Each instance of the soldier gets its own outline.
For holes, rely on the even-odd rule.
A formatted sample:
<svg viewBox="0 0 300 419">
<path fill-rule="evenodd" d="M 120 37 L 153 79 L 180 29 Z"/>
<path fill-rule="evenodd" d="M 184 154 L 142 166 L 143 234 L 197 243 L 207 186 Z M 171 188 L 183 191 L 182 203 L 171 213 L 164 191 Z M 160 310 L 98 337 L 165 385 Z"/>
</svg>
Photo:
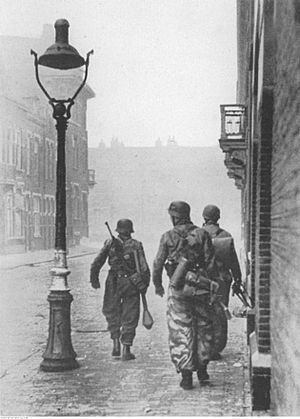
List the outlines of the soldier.
<svg viewBox="0 0 300 419">
<path fill-rule="evenodd" d="M 100 288 L 99 278 L 98 278 L 100 270 L 108 258 L 110 269 L 106 280 L 103 307 L 103 313 L 106 318 L 111 337 L 113 341 L 113 347 L 112 356 L 121 356 L 120 338 L 123 345 L 122 358 L 125 361 L 135 359 L 135 355 L 130 351 L 135 335 L 140 313 L 140 293 L 146 293 L 150 280 L 150 273 L 143 249 L 142 243 L 132 238 L 130 234 L 134 232 L 132 220 L 127 219 L 122 219 L 117 222 L 116 230 L 119 237 L 106 240 L 102 249 L 91 265 L 90 276 L 90 281 L 93 288 Z M 134 253 L 137 255 L 140 267 L 140 273 L 138 273 Z"/>
<path fill-rule="evenodd" d="M 233 279 L 238 286 L 241 282 L 241 272 L 239 263 L 235 249 L 233 239 L 230 233 L 221 228 L 218 223 L 220 216 L 220 209 L 214 205 L 206 205 L 203 211 L 204 222 L 203 227 L 209 234 L 212 240 L 215 250 L 215 258 L 222 281 L 219 290 L 221 300 L 225 306 L 228 306 L 229 302 L 230 287 Z M 220 353 L 226 345 L 227 339 L 227 322 L 224 318 L 224 313 L 219 311 L 219 318 L 215 319 L 216 346 L 211 359 L 220 359 L 221 357 Z"/>
<path fill-rule="evenodd" d="M 164 293 L 164 288 L 162 284 L 162 273 L 164 265 L 170 281 L 168 290 L 167 317 L 169 332 L 169 342 L 171 359 L 175 366 L 177 371 L 181 373 L 182 377 L 180 384 L 182 388 L 187 390 L 192 388 L 192 373 L 196 370 L 200 384 L 208 381 L 207 366 L 209 362 L 213 337 L 212 320 L 212 309 L 209 298 L 209 291 L 200 290 L 188 296 L 184 293 L 184 289 L 177 289 L 171 284 L 177 269 L 180 265 L 180 261 L 183 255 L 188 260 L 189 270 L 196 274 L 201 271 L 207 273 L 210 278 L 216 278 L 217 274 L 214 262 L 214 250 L 208 232 L 194 225 L 190 219 L 190 207 L 186 202 L 180 201 L 171 202 L 168 210 L 174 228 L 162 235 L 158 251 L 153 266 L 153 280 L 156 294 L 162 297 Z"/>
</svg>

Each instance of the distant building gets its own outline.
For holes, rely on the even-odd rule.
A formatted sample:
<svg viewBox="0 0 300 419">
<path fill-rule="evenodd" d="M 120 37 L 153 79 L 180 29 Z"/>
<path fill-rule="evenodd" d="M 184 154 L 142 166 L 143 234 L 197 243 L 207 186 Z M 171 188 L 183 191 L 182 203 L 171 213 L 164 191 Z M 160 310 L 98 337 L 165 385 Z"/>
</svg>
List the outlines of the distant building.
<svg viewBox="0 0 300 419">
<path fill-rule="evenodd" d="M 154 147 L 128 147 L 119 142 L 113 141 L 110 147 L 105 147 L 104 143 L 100 143 L 98 148 L 89 148 L 89 167 L 95 171 L 96 183 L 89 196 L 89 219 L 91 227 L 90 232 L 90 239 L 102 242 L 107 237 L 108 233 L 104 224 L 108 220 L 113 228 L 119 218 L 131 218 L 134 222 L 136 233 L 152 251 L 156 250 L 159 241 L 160 235 L 171 227 L 170 220 L 167 209 L 172 200 L 185 200 L 191 204 L 193 221 L 199 225 L 203 225 L 202 210 L 206 204 L 215 203 L 222 209 L 222 221 L 233 233 L 238 241 L 240 233 L 240 194 L 224 175 L 222 154 L 217 147 L 187 147 L 179 146 L 172 138 L 165 147 L 159 140 Z"/>
<path fill-rule="evenodd" d="M 253 411 L 270 409 L 273 416 L 300 416 L 300 335 L 299 330 L 300 308 L 300 147 L 299 134 L 300 130 L 299 59 L 300 27 L 300 2 L 296 0 L 237 0 L 238 67 L 237 104 L 221 106 L 222 118 L 222 131 L 220 145 L 225 153 L 225 164 L 228 169 L 228 174 L 242 192 L 242 230 L 246 259 L 248 288 L 255 302 L 255 308 L 248 313 L 248 325 L 250 356 L 250 376 Z"/>
<path fill-rule="evenodd" d="M 30 54 L 31 47 L 40 54 L 54 41 L 54 29 L 45 24 L 43 36 L 39 39 L 1 36 L 0 41 L 0 105 L 1 109 L 0 120 L 0 248 L 2 252 L 10 252 L 52 248 L 54 244 L 55 196 L 56 190 L 56 136 L 55 121 L 52 117 L 52 109 L 37 85 L 34 74 L 33 58 Z M 95 95 L 88 85 L 79 95 L 71 111 L 72 115 L 68 125 L 66 147 L 67 178 L 66 182 L 67 198 L 67 234 L 68 246 L 80 242 L 80 236 L 88 236 L 88 181 L 89 177 L 88 168 L 86 118 L 87 101 Z M 68 98 L 79 85 L 82 79 L 82 70 L 72 70 L 59 75 L 56 70 L 43 71 L 41 77 L 51 95 L 64 95 Z"/>
</svg>

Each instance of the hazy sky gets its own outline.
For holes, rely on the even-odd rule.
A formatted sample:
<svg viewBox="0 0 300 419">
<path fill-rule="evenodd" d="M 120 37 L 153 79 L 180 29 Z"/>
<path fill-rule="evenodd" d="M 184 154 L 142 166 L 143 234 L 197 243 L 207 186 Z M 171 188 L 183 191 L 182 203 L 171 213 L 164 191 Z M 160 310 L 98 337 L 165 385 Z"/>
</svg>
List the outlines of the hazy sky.
<svg viewBox="0 0 300 419">
<path fill-rule="evenodd" d="M 89 102 L 88 115 L 89 145 L 94 147 L 102 140 L 109 145 L 111 137 L 117 137 L 127 145 L 152 145 L 159 136 L 164 144 L 169 136 L 174 136 L 180 145 L 217 145 L 220 134 L 220 118 L 219 105 L 223 103 L 235 103 L 236 73 L 236 0 L 0 0 L 0 35 L 11 35 L 40 37 L 44 23 L 54 24 L 57 18 L 67 18 L 70 24 L 70 42 L 84 56 L 92 47 L 95 53 L 91 58 L 88 82 L 97 96 Z"/>
</svg>

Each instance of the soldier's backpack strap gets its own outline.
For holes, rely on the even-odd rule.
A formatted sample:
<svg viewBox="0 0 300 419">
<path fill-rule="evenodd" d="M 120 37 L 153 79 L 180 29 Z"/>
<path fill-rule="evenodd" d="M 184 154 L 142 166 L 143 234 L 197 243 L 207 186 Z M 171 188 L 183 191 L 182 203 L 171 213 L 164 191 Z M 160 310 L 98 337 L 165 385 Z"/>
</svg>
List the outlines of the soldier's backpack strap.
<svg viewBox="0 0 300 419">
<path fill-rule="evenodd" d="M 188 227 L 187 231 L 179 231 L 175 225 L 174 231 L 179 235 L 182 240 L 181 244 L 181 248 L 178 249 L 178 259 L 180 256 L 184 256 L 187 257 L 186 253 L 190 250 L 190 246 L 188 245 L 187 238 L 194 230 L 198 228 L 196 225 L 192 224 Z"/>
<path fill-rule="evenodd" d="M 212 239 L 218 237 L 218 235 L 220 235 L 224 230 L 219 227 L 217 231 L 216 232 L 212 234 L 210 233 Z"/>
<path fill-rule="evenodd" d="M 187 228 L 189 229 L 185 232 L 179 231 L 181 230 L 176 229 L 176 225 L 174 228 L 174 230 L 181 238 L 186 239 L 191 232 L 197 228 L 197 226 L 193 224 L 192 224 Z"/>
</svg>

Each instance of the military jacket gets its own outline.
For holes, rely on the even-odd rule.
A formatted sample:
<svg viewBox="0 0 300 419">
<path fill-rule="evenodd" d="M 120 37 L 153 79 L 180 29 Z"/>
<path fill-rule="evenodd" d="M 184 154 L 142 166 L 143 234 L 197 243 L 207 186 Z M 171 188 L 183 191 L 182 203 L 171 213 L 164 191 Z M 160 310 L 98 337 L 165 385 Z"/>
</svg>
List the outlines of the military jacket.
<svg viewBox="0 0 300 419">
<path fill-rule="evenodd" d="M 97 281 L 101 269 L 107 260 L 110 267 L 110 271 L 119 275 L 124 275 L 129 276 L 138 271 L 135 265 L 135 261 L 133 252 L 137 250 L 141 273 L 144 281 L 149 285 L 150 279 L 150 271 L 146 259 L 142 243 L 132 238 L 130 238 L 124 241 L 118 238 L 114 239 L 110 239 L 106 240 L 102 248 L 92 264 L 90 275 L 91 282 Z"/>
<path fill-rule="evenodd" d="M 225 230 L 219 227 L 219 224 L 215 223 L 208 223 L 202 226 L 209 234 L 214 243 L 214 239 L 231 238 L 233 239 L 229 242 L 230 247 L 228 250 L 226 260 L 224 258 L 220 257 L 218 252 L 216 250 L 216 261 L 221 277 L 226 280 L 231 280 L 231 275 L 235 279 L 241 279 L 241 272 L 239 263 L 237 255 L 235 250 L 233 238 L 231 234 Z"/>
<path fill-rule="evenodd" d="M 205 230 L 196 226 L 191 223 L 186 223 L 188 224 L 177 225 L 171 230 L 163 234 L 161 238 L 157 254 L 153 264 L 153 282 L 156 288 L 162 286 L 162 273 L 164 265 L 167 259 L 173 259 L 177 262 L 182 253 L 182 249 L 186 246 L 186 237 L 191 236 L 193 240 L 193 245 L 188 248 L 192 251 L 193 262 L 197 264 L 200 268 L 205 269 L 209 277 L 216 280 L 218 277 L 218 273 L 214 257 L 214 250 L 210 236 Z"/>
</svg>

